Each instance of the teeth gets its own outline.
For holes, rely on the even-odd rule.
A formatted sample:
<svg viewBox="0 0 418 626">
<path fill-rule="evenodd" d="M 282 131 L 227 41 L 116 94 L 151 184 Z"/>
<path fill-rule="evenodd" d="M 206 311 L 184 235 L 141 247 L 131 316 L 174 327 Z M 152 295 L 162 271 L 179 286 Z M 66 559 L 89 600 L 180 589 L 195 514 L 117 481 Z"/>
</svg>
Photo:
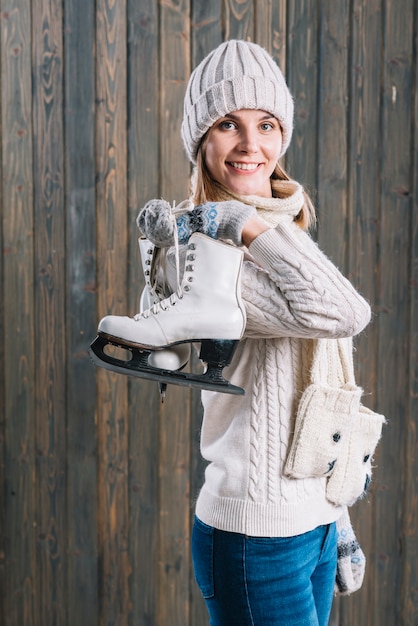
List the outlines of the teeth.
<svg viewBox="0 0 418 626">
<path fill-rule="evenodd" d="M 259 164 L 249 163 L 244 163 L 232 162 L 231 164 L 234 168 L 244 170 L 253 170 L 257 169 L 258 165 Z"/>
</svg>

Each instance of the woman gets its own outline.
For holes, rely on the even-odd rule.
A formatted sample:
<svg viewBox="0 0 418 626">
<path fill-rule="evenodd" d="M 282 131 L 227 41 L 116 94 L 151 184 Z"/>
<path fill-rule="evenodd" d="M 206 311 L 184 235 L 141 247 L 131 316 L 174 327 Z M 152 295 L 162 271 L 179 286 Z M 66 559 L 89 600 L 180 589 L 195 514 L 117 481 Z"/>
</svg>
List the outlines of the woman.
<svg viewBox="0 0 418 626">
<path fill-rule="evenodd" d="M 99 328 L 104 335 L 123 337 L 127 343 L 142 345 L 146 336 L 148 345 L 168 346 L 183 341 L 213 338 L 222 342 L 240 340 L 226 372 L 232 383 L 246 390 L 242 396 L 202 391 L 204 414 L 201 437 L 201 452 L 208 463 L 205 480 L 197 501 L 192 546 L 196 579 L 206 601 L 212 626 L 327 625 L 337 576 L 339 590 L 349 592 L 361 585 L 365 559 L 351 529 L 344 500 L 330 499 L 327 488 L 336 459 L 318 472 L 296 470 L 294 446 L 301 416 L 300 399 L 311 384 L 316 362 L 320 379 L 328 384 L 333 377 L 358 409 L 359 399 L 350 371 L 352 337 L 361 331 L 371 319 L 369 306 L 305 232 L 315 221 L 314 208 L 300 185 L 287 176 L 279 163 L 290 143 L 293 125 L 293 100 L 280 70 L 266 51 L 254 43 L 229 40 L 210 53 L 193 72 L 186 93 L 182 135 L 187 154 L 195 166 L 191 210 L 178 213 L 174 224 L 168 203 L 161 200 L 150 201 L 137 217 L 142 234 L 161 249 L 173 245 L 176 230 L 181 244 L 193 243 L 193 260 L 186 260 L 182 285 L 197 293 L 183 330 L 175 315 L 187 298 L 178 293 L 133 319 L 106 317 Z M 173 284 L 172 251 L 168 252 L 166 280 Z M 337 574 L 337 523 L 345 528 L 338 540 L 340 561 Z M 329 364 L 336 345 L 339 350 L 335 370 Z M 318 346 L 325 346 L 321 359 Z M 200 261 L 199 246 L 205 247 Z M 347 382 L 341 377 L 348 370 Z"/>
</svg>

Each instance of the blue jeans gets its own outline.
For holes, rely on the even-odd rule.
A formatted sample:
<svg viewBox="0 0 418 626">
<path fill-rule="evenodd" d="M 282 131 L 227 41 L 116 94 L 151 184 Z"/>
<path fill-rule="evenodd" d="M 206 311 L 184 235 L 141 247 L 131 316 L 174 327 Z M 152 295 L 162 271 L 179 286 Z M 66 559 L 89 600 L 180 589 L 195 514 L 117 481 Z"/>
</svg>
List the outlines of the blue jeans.
<svg viewBox="0 0 418 626">
<path fill-rule="evenodd" d="M 304 534 L 288 538 L 260 538 L 216 530 L 195 517 L 192 539 L 192 553 L 196 580 L 205 599 L 210 617 L 210 625 L 216 626 L 327 626 L 331 611 L 337 563 L 337 540 L 335 523 L 317 528 Z"/>
</svg>

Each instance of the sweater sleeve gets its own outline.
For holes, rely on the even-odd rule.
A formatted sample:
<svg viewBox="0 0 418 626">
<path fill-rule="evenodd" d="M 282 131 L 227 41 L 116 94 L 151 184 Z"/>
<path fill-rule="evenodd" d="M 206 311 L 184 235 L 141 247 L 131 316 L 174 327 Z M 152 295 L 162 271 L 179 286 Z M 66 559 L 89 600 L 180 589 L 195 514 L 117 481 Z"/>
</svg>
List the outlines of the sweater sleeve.
<svg viewBox="0 0 418 626">
<path fill-rule="evenodd" d="M 247 314 L 246 336 L 254 338 L 259 337 L 276 337 L 333 338 L 355 336 L 370 322 L 370 306 L 328 258 L 320 250 L 310 236 L 294 224 L 283 223 L 257 237 L 250 245 L 249 251 L 254 261 L 245 261 L 242 276 L 242 296 L 245 303 Z"/>
</svg>

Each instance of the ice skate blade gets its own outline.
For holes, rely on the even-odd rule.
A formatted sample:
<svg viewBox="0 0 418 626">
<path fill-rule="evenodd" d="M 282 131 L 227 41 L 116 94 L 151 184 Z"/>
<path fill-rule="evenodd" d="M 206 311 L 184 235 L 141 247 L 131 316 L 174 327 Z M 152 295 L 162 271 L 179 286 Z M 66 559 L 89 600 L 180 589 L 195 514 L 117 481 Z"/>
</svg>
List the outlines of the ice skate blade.
<svg viewBox="0 0 418 626">
<path fill-rule="evenodd" d="M 194 387 L 207 390 L 238 395 L 245 395 L 245 390 L 232 384 L 222 377 L 221 369 L 209 366 L 205 374 L 197 374 L 175 370 L 169 370 L 154 368 L 148 364 L 148 357 L 151 351 L 128 347 L 124 344 L 113 341 L 98 335 L 90 345 L 89 354 L 95 364 L 110 371 L 130 376 L 156 381 L 161 384 L 171 384 L 190 387 Z M 127 361 L 105 354 L 104 349 L 108 344 L 128 350 L 132 354 L 132 358 Z"/>
</svg>

